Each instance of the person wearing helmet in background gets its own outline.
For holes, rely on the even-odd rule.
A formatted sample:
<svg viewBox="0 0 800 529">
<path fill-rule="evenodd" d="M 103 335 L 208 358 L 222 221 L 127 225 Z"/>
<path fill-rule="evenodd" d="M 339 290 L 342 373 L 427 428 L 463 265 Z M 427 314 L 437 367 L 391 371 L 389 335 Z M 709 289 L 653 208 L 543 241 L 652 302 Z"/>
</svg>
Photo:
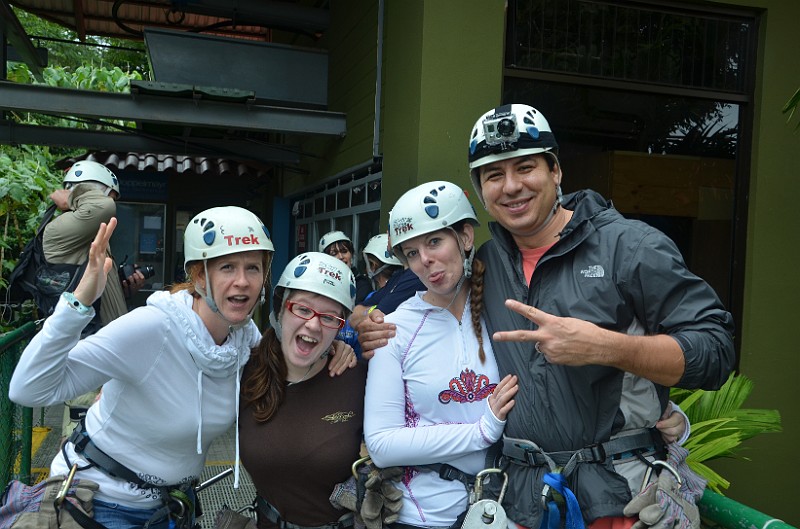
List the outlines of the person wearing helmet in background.
<svg viewBox="0 0 800 529">
<path fill-rule="evenodd" d="M 733 367 L 732 319 L 709 284 L 689 271 L 677 247 L 666 235 L 642 222 L 626 219 L 595 191 L 585 190 L 561 196 L 562 169 L 558 159 L 558 145 L 546 118 L 532 106 L 516 104 L 493 108 L 478 119 L 469 138 L 469 167 L 478 198 L 495 221 L 489 226 L 492 237 L 477 253 L 486 266 L 483 313 L 492 336 L 500 373 L 515 373 L 521 380 L 515 408 L 508 416 L 501 459 L 511 479 L 504 500 L 509 519 L 527 528 L 539 528 L 541 523 L 559 524 L 558 516 L 584 521 L 592 527 L 629 528 L 637 519 L 626 506 L 641 489 L 647 465 L 641 459 L 660 458 L 658 438 L 650 429 L 669 413 L 669 387 L 717 389 L 725 382 Z M 578 504 L 557 505 L 550 490 L 573 491 Z M 680 509 L 665 514 L 665 523 L 676 522 Z"/>
<path fill-rule="evenodd" d="M 388 234 L 380 234 L 370 238 L 362 252 L 368 276 L 373 289 L 364 299 L 359 308 L 363 310 L 372 305 L 373 300 L 377 301 L 383 294 L 382 290 L 396 275 L 398 280 L 404 269 L 402 264 L 388 248 Z M 362 350 L 358 338 L 358 332 L 353 326 L 349 318 L 339 333 L 336 338 L 351 346 L 357 354 L 358 358 L 362 359 Z"/>
<path fill-rule="evenodd" d="M 305 252 L 296 257 L 286 266 L 275 288 L 270 316 L 271 326 L 253 352 L 242 379 L 242 404 L 239 422 L 243 464 L 251 477 L 258 493 L 256 502 L 259 529 L 278 527 L 353 527 L 353 515 L 333 507 L 329 499 L 335 484 L 348 480 L 352 463 L 359 458 L 362 433 L 366 364 L 360 364 L 334 379 L 322 374 L 333 341 L 354 306 L 356 286 L 354 277 L 348 265 L 333 256 L 316 252 Z"/>
<path fill-rule="evenodd" d="M 383 233 L 373 236 L 368 242 L 362 251 L 365 261 L 367 269 L 367 274 L 373 286 L 373 291 L 377 291 L 383 288 L 395 274 L 402 272 L 403 268 L 403 264 L 394 254 L 388 245 L 389 241 L 388 234 Z M 369 302 L 369 296 L 364 301 Z"/>
<path fill-rule="evenodd" d="M 341 231 L 336 231 L 332 231 L 322 236 L 319 242 L 319 252 L 335 257 L 345 263 L 351 270 L 355 278 L 356 284 L 356 293 L 355 304 L 361 303 L 364 299 L 372 290 L 369 280 L 363 275 L 358 273 L 355 258 L 355 251 L 351 239 Z"/>
<path fill-rule="evenodd" d="M 378 288 L 361 304 L 356 306 L 348 322 L 349 325 L 356 329 L 359 345 L 360 357 L 366 359 L 372 358 L 376 344 L 385 345 L 385 341 L 371 340 L 368 347 L 364 347 L 360 336 L 365 332 L 369 336 L 375 333 L 381 333 L 383 328 L 382 319 L 384 315 L 392 313 L 401 303 L 413 296 L 416 292 L 425 290 L 425 286 L 412 270 L 402 264 L 393 254 L 388 244 L 388 235 L 382 234 L 372 238 L 364 250 L 365 259 L 369 262 L 383 263 L 371 272 L 370 278 Z"/>
<path fill-rule="evenodd" d="M 64 293 L 55 310 L 24 351 L 10 383 L 10 400 L 25 406 L 48 406 L 102 385 L 101 399 L 90 407 L 83 424 L 75 430 L 51 464 L 51 475 L 67 474 L 74 463 L 80 469 L 78 476 L 100 484 L 94 499 L 94 521 L 115 529 L 140 527 L 149 521 L 152 528 L 191 527 L 191 515 L 178 520 L 165 515 L 165 505 L 183 494 L 189 496 L 204 467 L 206 454 L 213 440 L 229 430 L 238 419 L 240 374 L 261 334 L 252 319 L 253 312 L 262 301 L 269 286 L 273 246 L 265 226 L 254 213 L 234 206 L 211 208 L 195 216 L 184 231 L 186 282 L 152 294 L 146 305 L 118 318 L 88 338 L 80 339 L 81 330 L 93 317 L 92 303 L 103 293 L 112 261 L 107 256 L 108 243 L 116 225 L 116 217 L 101 225 L 91 246 L 87 268 L 75 291 Z M 238 437 L 235 458 L 237 462 L 234 486 L 238 486 Z"/>
<path fill-rule="evenodd" d="M 474 210 L 461 188 L 449 182 L 434 181 L 416 187 L 402 195 L 389 213 L 389 238 L 395 255 L 419 277 L 427 289 L 404 302 L 384 319 L 396 326 L 396 335 L 370 359 L 365 405 L 365 441 L 372 461 L 379 467 L 404 466 L 402 481 L 403 502 L 398 521 L 398 527 L 451 527 L 469 504 L 465 484 L 484 468 L 487 448 L 500 438 L 517 389 L 516 376 L 508 375 L 501 380 L 492 347 L 481 316 L 484 266 L 475 257 L 474 226 L 478 224 Z"/>
<path fill-rule="evenodd" d="M 116 213 L 116 201 L 120 196 L 119 181 L 112 171 L 100 163 L 85 160 L 74 163 L 65 174 L 62 189 L 54 191 L 50 197 L 62 213 L 47 224 L 43 233 L 42 246 L 47 261 L 52 264 L 83 264 L 87 259 L 90 245 L 101 223 L 107 223 Z M 144 283 L 144 275 L 137 270 L 121 284 L 118 275 L 118 264 L 114 263 L 108 274 L 107 286 L 99 301 L 99 311 L 94 321 L 84 329 L 84 334 L 91 333 L 127 312 L 126 298 L 138 291 Z M 96 389 L 66 402 L 62 427 L 62 436 L 68 436 L 84 415 L 99 393 Z"/>
</svg>

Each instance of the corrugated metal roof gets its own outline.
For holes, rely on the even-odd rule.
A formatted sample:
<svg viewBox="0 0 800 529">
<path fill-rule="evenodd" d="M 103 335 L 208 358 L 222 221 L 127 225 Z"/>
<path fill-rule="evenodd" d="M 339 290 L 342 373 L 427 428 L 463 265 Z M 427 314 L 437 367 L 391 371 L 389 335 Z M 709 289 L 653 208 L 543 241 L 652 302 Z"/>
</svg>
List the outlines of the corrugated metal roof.
<svg viewBox="0 0 800 529">
<path fill-rule="evenodd" d="M 94 35 L 124 38 L 138 38 L 118 25 L 117 20 L 134 31 L 141 31 L 144 26 L 168 28 L 179 30 L 189 30 L 224 23 L 225 18 L 172 11 L 173 5 L 169 0 L 154 0 L 123 2 L 119 5 L 115 18 L 113 11 L 114 1 L 102 0 L 86 0 L 79 2 L 72 0 L 12 0 L 8 3 L 74 30 L 80 35 Z M 208 33 L 213 34 L 266 41 L 269 39 L 269 29 L 256 26 L 236 25 L 238 26 L 222 26 Z"/>
<path fill-rule="evenodd" d="M 314 38 L 327 28 L 327 10 L 304 5 L 304 1 L 290 0 L 239 0 L 235 2 L 224 0 L 211 1 L 179 2 L 167 0 L 80 0 L 9 0 L 10 4 L 76 31 L 81 39 L 86 35 L 94 35 L 133 39 L 140 39 L 143 27 L 158 27 L 167 29 L 191 31 L 202 29 L 208 34 L 263 41 L 271 41 L 273 28 L 282 30 L 294 28 L 298 31 Z"/>
<path fill-rule="evenodd" d="M 234 160 L 203 157 L 193 157 L 177 155 L 145 153 L 128 153 L 94 152 L 83 156 L 62 159 L 56 165 L 61 168 L 67 168 L 77 161 L 86 160 L 95 161 L 104 165 L 113 171 L 133 171 L 181 174 L 192 174 L 205 177 L 226 177 L 266 179 L 271 175 L 268 167 L 242 163 Z"/>
</svg>

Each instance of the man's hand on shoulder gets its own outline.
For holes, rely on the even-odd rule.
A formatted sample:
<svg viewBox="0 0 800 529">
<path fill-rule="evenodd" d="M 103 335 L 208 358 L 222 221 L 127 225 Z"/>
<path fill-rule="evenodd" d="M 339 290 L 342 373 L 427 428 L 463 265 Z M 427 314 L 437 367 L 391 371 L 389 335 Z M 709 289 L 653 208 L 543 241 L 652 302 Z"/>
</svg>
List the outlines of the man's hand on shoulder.
<svg viewBox="0 0 800 529">
<path fill-rule="evenodd" d="M 374 309 L 357 325 L 358 337 L 359 342 L 362 348 L 362 358 L 369 360 L 374 356 L 375 350 L 388 344 L 388 340 L 395 336 L 396 325 L 384 322 L 384 315 L 379 309 Z"/>
</svg>

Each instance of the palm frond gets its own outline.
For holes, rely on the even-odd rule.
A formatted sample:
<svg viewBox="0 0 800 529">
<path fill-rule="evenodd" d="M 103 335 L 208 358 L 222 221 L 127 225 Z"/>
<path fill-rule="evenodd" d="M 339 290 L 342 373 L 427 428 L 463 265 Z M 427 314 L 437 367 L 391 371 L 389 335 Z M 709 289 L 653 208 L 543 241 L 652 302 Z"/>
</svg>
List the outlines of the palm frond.
<svg viewBox="0 0 800 529">
<path fill-rule="evenodd" d="M 693 470 L 708 480 L 708 487 L 719 493 L 730 485 L 728 481 L 704 464 L 704 462 L 723 457 L 747 460 L 741 453 L 743 441 L 761 433 L 782 432 L 780 413 L 776 410 L 741 408 L 753 389 L 753 382 L 742 374 L 731 376 L 718 391 L 692 390 L 673 388 L 670 394 L 672 400 L 680 405 L 689 418 L 692 425 L 692 434 L 684 445 L 689 452 L 687 462 Z"/>
<path fill-rule="evenodd" d="M 726 489 L 730 486 L 730 482 L 715 471 L 702 463 L 698 462 L 693 462 L 690 466 L 692 470 L 702 477 L 707 480 L 707 487 L 718 493 L 722 493 L 722 489 Z"/>
</svg>

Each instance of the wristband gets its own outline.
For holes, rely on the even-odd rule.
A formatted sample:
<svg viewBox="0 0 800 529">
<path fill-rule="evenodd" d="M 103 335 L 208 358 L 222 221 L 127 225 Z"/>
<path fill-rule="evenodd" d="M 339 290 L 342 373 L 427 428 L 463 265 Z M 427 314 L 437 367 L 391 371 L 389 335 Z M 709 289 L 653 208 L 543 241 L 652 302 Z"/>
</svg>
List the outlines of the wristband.
<svg viewBox="0 0 800 529">
<path fill-rule="evenodd" d="M 72 309 L 76 310 L 79 314 L 84 315 L 88 314 L 91 310 L 92 307 L 84 305 L 82 302 L 75 297 L 74 293 L 70 292 L 64 292 L 62 295 Z"/>
<path fill-rule="evenodd" d="M 375 306 L 370 307 L 367 312 L 367 315 L 371 314 L 371 312 L 377 308 L 377 305 L 373 305 Z"/>
</svg>

